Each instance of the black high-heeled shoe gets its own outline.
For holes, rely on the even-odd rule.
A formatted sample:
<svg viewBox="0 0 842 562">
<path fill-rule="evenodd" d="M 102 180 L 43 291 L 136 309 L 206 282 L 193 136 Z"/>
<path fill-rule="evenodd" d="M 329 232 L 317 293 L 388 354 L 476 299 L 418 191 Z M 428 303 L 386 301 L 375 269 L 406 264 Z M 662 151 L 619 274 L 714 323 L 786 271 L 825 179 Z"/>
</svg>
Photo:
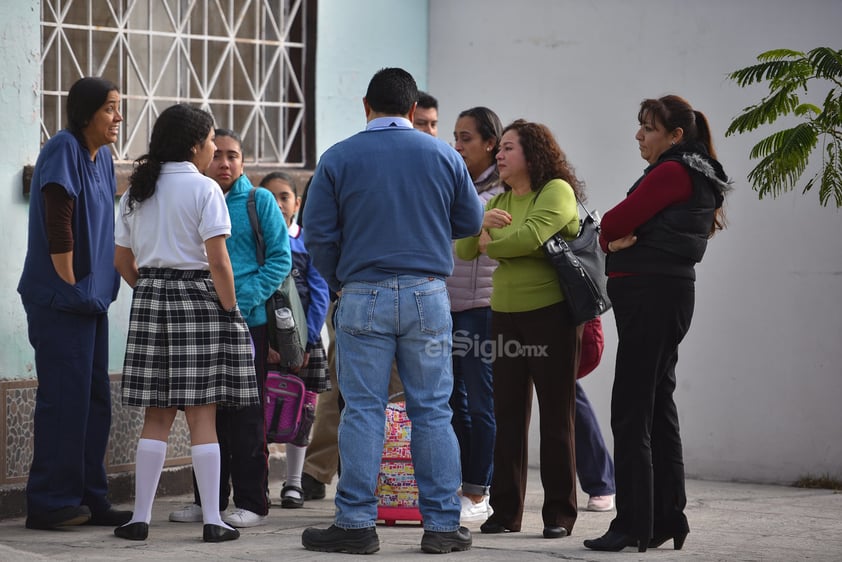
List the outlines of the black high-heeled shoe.
<svg viewBox="0 0 842 562">
<path fill-rule="evenodd" d="M 687 531 L 679 534 L 673 534 L 671 533 L 654 536 L 648 543 L 649 548 L 657 548 L 667 541 L 671 539 L 673 540 L 673 544 L 674 550 L 681 550 L 687 536 Z"/>
<path fill-rule="evenodd" d="M 618 552 L 629 546 L 638 546 L 639 552 L 645 552 L 647 548 L 647 542 L 639 540 L 629 535 L 615 531 L 609 530 L 602 536 L 596 539 L 588 539 L 583 542 L 584 546 L 592 550 L 603 551 Z"/>
</svg>

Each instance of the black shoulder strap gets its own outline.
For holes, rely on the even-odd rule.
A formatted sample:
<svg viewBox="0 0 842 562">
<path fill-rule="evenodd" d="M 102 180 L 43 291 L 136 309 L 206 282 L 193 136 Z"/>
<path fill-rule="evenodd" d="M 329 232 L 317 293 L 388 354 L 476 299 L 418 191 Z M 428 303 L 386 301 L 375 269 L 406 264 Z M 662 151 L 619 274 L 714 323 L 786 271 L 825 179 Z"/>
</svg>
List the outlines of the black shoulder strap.
<svg viewBox="0 0 842 562">
<path fill-rule="evenodd" d="M 256 241 L 256 251 L 258 264 L 263 266 L 265 259 L 265 246 L 262 233 L 260 226 L 256 209 L 255 196 L 256 188 L 252 187 L 249 193 L 247 203 L 247 208 L 250 222 Z"/>
</svg>

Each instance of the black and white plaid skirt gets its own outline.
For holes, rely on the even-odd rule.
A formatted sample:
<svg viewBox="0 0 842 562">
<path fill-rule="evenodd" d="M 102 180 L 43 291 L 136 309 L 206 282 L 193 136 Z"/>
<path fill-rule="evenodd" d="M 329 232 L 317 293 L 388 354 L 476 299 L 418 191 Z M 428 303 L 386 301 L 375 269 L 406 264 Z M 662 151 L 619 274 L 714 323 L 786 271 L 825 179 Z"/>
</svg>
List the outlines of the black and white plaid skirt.
<svg viewBox="0 0 842 562">
<path fill-rule="evenodd" d="M 297 374 L 304 382 L 307 390 L 318 393 L 322 393 L 331 389 L 331 386 L 327 370 L 327 361 L 326 352 L 323 344 L 320 339 L 317 343 L 309 347 L 309 358 L 307 367 L 303 368 Z"/>
<path fill-rule="evenodd" d="M 122 404 L 132 406 L 168 408 L 212 404 L 242 406 L 260 403 L 253 358 L 253 349 L 248 326 L 238 310 L 230 314 L 222 309 L 208 271 L 142 268 L 133 295 L 122 381 Z"/>
</svg>

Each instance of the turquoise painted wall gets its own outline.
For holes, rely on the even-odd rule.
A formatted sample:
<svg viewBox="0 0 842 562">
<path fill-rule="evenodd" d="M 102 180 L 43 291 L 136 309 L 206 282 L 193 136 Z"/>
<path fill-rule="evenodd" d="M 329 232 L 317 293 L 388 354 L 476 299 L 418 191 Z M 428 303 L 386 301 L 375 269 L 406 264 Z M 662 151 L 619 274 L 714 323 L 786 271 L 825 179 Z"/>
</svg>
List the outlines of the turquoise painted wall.
<svg viewBox="0 0 842 562">
<path fill-rule="evenodd" d="M 331 145 L 364 128 L 365 118 L 362 102 L 369 80 L 376 71 L 384 67 L 401 67 L 412 74 L 422 89 L 426 87 L 428 63 L 428 0 L 319 0 L 316 78 L 316 133 L 317 155 L 321 155 Z"/>
<path fill-rule="evenodd" d="M 39 148 L 39 111 L 38 98 L 40 42 L 39 18 L 40 2 L 29 0 L 23 2 L 5 2 L 0 27 L 0 41 L 4 53 L 0 60 L 0 105 L 3 109 L 3 125 L 0 129 L 0 236 L 2 263 L 0 270 L 0 379 L 16 379 L 35 378 L 32 351 L 28 341 L 25 315 L 16 289 L 24 258 L 27 240 L 28 204 L 22 195 L 22 169 L 25 164 L 34 164 Z"/>
</svg>

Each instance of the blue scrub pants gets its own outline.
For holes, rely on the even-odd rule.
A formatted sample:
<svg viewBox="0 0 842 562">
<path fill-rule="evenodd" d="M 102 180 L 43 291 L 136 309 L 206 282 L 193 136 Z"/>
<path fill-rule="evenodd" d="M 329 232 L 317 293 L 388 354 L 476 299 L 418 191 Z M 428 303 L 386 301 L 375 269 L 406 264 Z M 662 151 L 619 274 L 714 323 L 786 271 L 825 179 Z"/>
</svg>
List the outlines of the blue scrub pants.
<svg viewBox="0 0 842 562">
<path fill-rule="evenodd" d="M 26 490 L 28 515 L 37 515 L 69 506 L 87 505 L 94 514 L 110 508 L 107 496 L 107 480 L 104 463 L 111 421 L 111 399 L 108 372 L 108 314 L 88 315 L 76 314 L 30 303 L 23 303 L 27 314 L 29 339 L 34 349 L 38 386 L 34 418 L 34 452 Z"/>
</svg>

